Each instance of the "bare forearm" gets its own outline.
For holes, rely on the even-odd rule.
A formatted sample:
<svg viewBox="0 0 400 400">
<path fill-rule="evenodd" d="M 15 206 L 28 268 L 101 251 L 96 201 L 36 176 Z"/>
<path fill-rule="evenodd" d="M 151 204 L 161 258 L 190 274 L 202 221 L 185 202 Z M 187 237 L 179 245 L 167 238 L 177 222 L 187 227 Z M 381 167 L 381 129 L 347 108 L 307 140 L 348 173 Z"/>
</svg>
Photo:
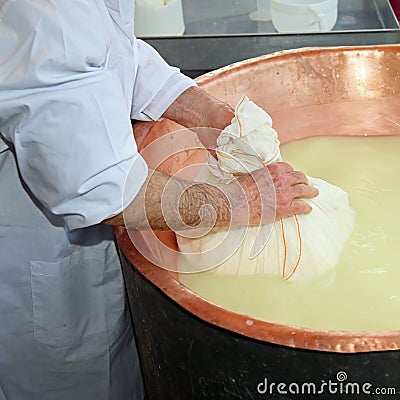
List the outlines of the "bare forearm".
<svg viewBox="0 0 400 400">
<path fill-rule="evenodd" d="M 278 163 L 256 171 L 251 174 L 246 174 L 229 184 L 213 185 L 187 181 L 168 176 L 158 172 L 150 173 L 148 179 L 136 197 L 124 212 L 103 222 L 113 225 L 125 225 L 130 228 L 140 230 L 147 229 L 180 231 L 199 226 L 210 228 L 215 227 L 253 225 L 272 222 L 277 218 L 284 218 L 291 215 L 301 213 L 310 213 L 311 207 L 301 198 L 312 198 L 318 195 L 318 190 L 308 185 L 306 176 L 284 163 Z"/>
<path fill-rule="evenodd" d="M 167 176 L 153 170 L 137 196 L 124 212 L 103 222 L 114 225 L 129 225 L 129 227 L 137 229 L 178 230 L 188 229 L 198 225 L 203 218 L 203 223 L 212 226 L 228 225 L 231 217 L 229 200 L 227 196 L 223 194 L 222 187 L 185 181 Z M 162 116 L 174 121 L 185 127 L 209 127 L 223 129 L 229 124 L 234 115 L 233 111 L 229 105 L 216 99 L 197 87 L 191 87 L 180 95 Z"/>
<path fill-rule="evenodd" d="M 171 177 L 155 171 L 151 171 L 146 182 L 136 197 L 124 211 L 115 217 L 106 220 L 103 222 L 112 225 L 124 225 L 131 229 L 142 230 L 146 229 L 179 231 L 202 225 L 210 227 L 229 225 L 231 218 L 231 201 L 221 188 L 213 185 L 191 182 Z"/>
<path fill-rule="evenodd" d="M 191 87 L 179 96 L 164 113 L 162 117 L 175 121 L 181 125 L 189 128 L 196 127 L 209 127 L 223 129 L 230 124 L 231 120 L 234 116 L 233 110 L 228 104 L 217 99 L 207 93 L 203 90 L 197 87 Z"/>
</svg>

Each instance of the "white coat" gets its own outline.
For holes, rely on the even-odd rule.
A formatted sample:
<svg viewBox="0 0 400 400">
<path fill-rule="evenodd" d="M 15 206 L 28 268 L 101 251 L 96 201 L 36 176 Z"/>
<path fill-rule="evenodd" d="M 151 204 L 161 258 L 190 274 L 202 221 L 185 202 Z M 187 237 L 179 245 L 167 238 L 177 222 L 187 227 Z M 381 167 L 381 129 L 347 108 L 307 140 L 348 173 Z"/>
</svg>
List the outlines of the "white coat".
<svg viewBox="0 0 400 400">
<path fill-rule="evenodd" d="M 125 400 L 142 399 L 143 392 L 133 333 L 125 298 L 120 265 L 111 229 L 99 223 L 123 210 L 122 197 L 133 199 L 147 176 L 147 166 L 137 151 L 131 130 L 130 119 L 157 120 L 177 96 L 194 83 L 164 62 L 150 46 L 133 37 L 133 0 L 0 0 L 0 333 L 0 400 Z M 137 173 L 124 189 L 127 172 L 133 167 Z"/>
</svg>

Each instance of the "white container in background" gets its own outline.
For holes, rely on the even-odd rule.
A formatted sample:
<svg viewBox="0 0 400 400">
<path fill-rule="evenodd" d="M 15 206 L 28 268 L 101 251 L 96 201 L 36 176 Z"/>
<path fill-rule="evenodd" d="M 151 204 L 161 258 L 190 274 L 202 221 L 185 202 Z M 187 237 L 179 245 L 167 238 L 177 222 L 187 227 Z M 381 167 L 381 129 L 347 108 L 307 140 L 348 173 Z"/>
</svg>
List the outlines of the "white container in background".
<svg viewBox="0 0 400 400">
<path fill-rule="evenodd" d="M 249 14 L 249 18 L 254 21 L 261 22 L 271 21 L 271 11 L 270 0 L 257 0 L 256 5 L 257 3 L 257 9 Z"/>
<path fill-rule="evenodd" d="M 139 37 L 160 36 L 170 36 L 183 35 L 185 29 L 182 6 L 182 0 L 136 0 L 135 5 L 135 35 Z"/>
<path fill-rule="evenodd" d="M 316 32 L 321 32 L 330 31 L 336 23 L 338 14 L 338 0 L 271 0 L 271 16 L 272 22 L 277 31 L 281 33 Z"/>
</svg>

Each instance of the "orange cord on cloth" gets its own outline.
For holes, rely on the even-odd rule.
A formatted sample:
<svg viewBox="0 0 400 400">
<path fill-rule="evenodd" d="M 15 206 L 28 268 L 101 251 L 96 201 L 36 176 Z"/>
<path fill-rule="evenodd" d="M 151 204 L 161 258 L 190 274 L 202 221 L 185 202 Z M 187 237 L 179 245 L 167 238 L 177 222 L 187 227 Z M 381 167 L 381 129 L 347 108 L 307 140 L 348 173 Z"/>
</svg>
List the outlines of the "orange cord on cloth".
<svg viewBox="0 0 400 400">
<path fill-rule="evenodd" d="M 282 278 L 286 281 L 290 280 L 292 278 L 296 271 L 300 263 L 302 252 L 302 240 L 299 221 L 296 215 L 292 216 L 296 222 L 299 241 L 299 254 L 295 265 L 290 273 L 286 276 L 285 275 L 286 271 L 287 253 L 287 246 L 285 234 L 284 225 L 283 219 L 280 219 L 281 228 L 282 234 L 282 239 L 284 247 L 284 256 L 282 270 Z"/>
</svg>

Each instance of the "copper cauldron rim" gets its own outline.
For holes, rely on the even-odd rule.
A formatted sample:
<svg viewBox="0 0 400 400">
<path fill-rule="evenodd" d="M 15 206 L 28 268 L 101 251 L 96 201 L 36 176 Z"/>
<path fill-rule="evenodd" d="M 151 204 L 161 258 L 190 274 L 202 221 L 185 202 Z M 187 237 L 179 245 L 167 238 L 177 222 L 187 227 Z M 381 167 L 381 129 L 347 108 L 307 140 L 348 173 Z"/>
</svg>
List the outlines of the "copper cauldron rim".
<svg viewBox="0 0 400 400">
<path fill-rule="evenodd" d="M 296 55 L 300 55 L 304 56 L 308 54 L 324 53 L 349 52 L 379 50 L 387 52 L 388 51 L 400 51 L 400 44 L 383 44 L 381 45 L 370 45 L 348 46 L 303 47 L 294 49 L 283 50 L 236 62 L 204 74 L 196 78 L 195 80 L 200 87 L 206 85 L 215 79 L 215 77 L 222 77 L 228 74 L 233 69 L 237 70 L 249 68 L 251 66 L 272 59 L 275 61 L 281 58 L 291 57 Z"/>
</svg>

